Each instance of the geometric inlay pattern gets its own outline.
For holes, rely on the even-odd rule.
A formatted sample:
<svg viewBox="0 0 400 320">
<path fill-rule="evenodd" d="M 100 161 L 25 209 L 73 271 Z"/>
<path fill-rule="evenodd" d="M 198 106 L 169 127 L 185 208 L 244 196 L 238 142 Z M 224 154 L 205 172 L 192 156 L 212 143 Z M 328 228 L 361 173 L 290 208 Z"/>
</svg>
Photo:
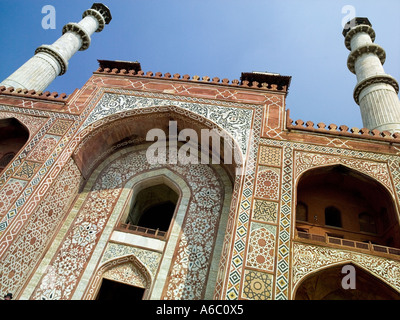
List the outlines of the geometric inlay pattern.
<svg viewBox="0 0 400 320">
<path fill-rule="evenodd" d="M 242 291 L 240 287 L 242 283 L 233 280 L 233 276 L 237 274 L 242 278 L 244 274 L 244 259 L 249 226 L 249 222 L 252 212 L 251 203 L 253 200 L 255 185 L 255 175 L 258 151 L 258 143 L 261 132 L 262 117 L 261 108 L 255 109 L 255 115 L 252 127 L 253 131 L 251 143 L 247 146 L 250 152 L 248 155 L 248 161 L 246 162 L 245 175 L 241 185 L 236 184 L 244 189 L 234 195 L 239 203 L 239 211 L 232 210 L 230 216 L 227 229 L 227 233 L 232 233 L 225 238 L 223 250 L 224 254 L 220 264 L 216 293 L 214 295 L 215 299 L 227 299 L 232 300 L 239 299 Z M 236 201 L 232 203 L 236 204 Z M 233 258 L 228 258 L 230 256 Z"/>
<path fill-rule="evenodd" d="M 154 278 L 156 274 L 162 255 L 162 253 L 124 245 L 117 243 L 109 242 L 100 263 L 103 263 L 116 258 L 128 255 L 134 255 L 150 272 L 152 277 Z"/>
<path fill-rule="evenodd" d="M 67 209 L 73 200 L 78 190 L 81 177 L 79 170 L 72 159 L 71 159 L 64 168 L 42 201 L 24 225 L 21 232 L 18 234 L 9 249 L 3 256 L 0 262 L 0 268 L 2 276 L 0 279 L 0 291 L 3 292 L 9 291 L 15 293 L 18 287 L 22 285 L 27 278 L 45 249 L 57 228 L 58 224 L 62 220 Z M 54 291 L 50 290 L 46 291 L 47 296 L 54 296 Z M 54 278 L 54 273 L 49 272 L 49 281 Z M 71 268 L 70 261 L 63 261 Z"/>
<path fill-rule="evenodd" d="M 251 270 L 245 270 L 244 277 L 244 282 L 242 294 L 242 298 L 253 300 L 272 300 L 272 291 L 273 275 L 257 271 Z"/>
<path fill-rule="evenodd" d="M 289 264 L 290 236 L 291 216 L 292 190 L 293 154 L 293 150 L 290 146 L 283 149 L 283 171 L 281 193 L 281 203 L 279 223 L 278 240 L 277 265 L 276 275 L 275 300 L 289 300 Z"/>
<path fill-rule="evenodd" d="M 281 148 L 276 148 L 263 145 L 260 145 L 259 162 L 260 165 L 275 166 L 281 166 L 282 150 Z"/>
<path fill-rule="evenodd" d="M 27 181 L 11 178 L 2 189 L 0 193 L 0 216 L 4 215 L 7 211 L 8 207 L 14 202 L 16 198 L 27 184 Z"/>
<path fill-rule="evenodd" d="M 261 200 L 259 199 L 255 199 L 253 205 L 252 219 L 265 222 L 270 222 L 275 223 L 277 222 L 278 204 L 277 202 L 273 202 Z"/>
<path fill-rule="evenodd" d="M 251 223 L 251 230 L 248 251 L 246 259 L 246 266 L 272 272 L 274 268 L 275 244 L 276 226 L 262 224 L 256 223 Z"/>
<path fill-rule="evenodd" d="M 333 165 L 337 164 L 341 164 L 354 169 L 374 178 L 381 182 L 385 186 L 390 190 L 392 190 L 392 185 L 388 169 L 387 163 L 375 162 L 363 160 L 353 159 L 345 157 L 340 157 L 329 155 L 323 154 L 319 154 L 300 152 L 295 152 L 295 172 L 294 177 L 297 179 L 301 173 L 308 169 L 313 168 L 320 166 Z"/>
<path fill-rule="evenodd" d="M 108 163 L 96 180 L 81 207 L 73 224 L 72 224 L 51 263 L 51 267 L 55 269 L 58 275 L 57 281 L 54 289 L 59 299 L 70 299 L 85 269 L 86 262 L 94 251 L 97 245 L 105 245 L 98 242 L 118 200 L 125 184 L 139 174 L 165 167 L 185 178 L 191 189 L 192 196 L 188 208 L 174 257 L 172 259 L 167 288 L 164 292 L 162 299 L 199 299 L 202 295 L 206 283 L 208 271 L 213 250 L 213 244 L 217 230 L 218 221 L 223 202 L 222 187 L 218 178 L 210 166 L 191 164 L 186 165 L 152 164 L 147 161 L 146 150 L 135 150 L 123 153 Z M 37 287 L 31 298 L 36 299 L 44 299 L 45 297 L 47 279 L 46 274 Z M 75 267 L 72 271 L 70 267 L 72 263 Z"/>
<path fill-rule="evenodd" d="M 306 276 L 323 268 L 332 266 L 342 262 L 343 263 L 349 263 L 349 261 L 361 267 L 393 287 L 398 291 L 400 291 L 400 261 L 397 261 L 380 257 L 350 251 L 341 249 L 335 249 L 327 247 L 310 245 L 294 242 L 293 245 L 293 260 L 292 275 L 293 279 L 292 284 L 293 289 Z"/>
<path fill-rule="evenodd" d="M 47 132 L 48 134 L 55 135 L 59 135 L 61 136 L 65 134 L 71 125 L 71 121 L 70 120 L 58 119 L 53 125 Z"/>
<path fill-rule="evenodd" d="M 17 171 L 14 175 L 14 176 L 25 179 L 29 179 L 33 177 L 34 175 L 39 169 L 41 165 L 40 163 L 29 161 L 24 161 Z"/>
<path fill-rule="evenodd" d="M 145 276 L 140 272 L 136 268 L 133 263 L 124 263 L 116 266 L 108 270 L 103 274 L 103 278 L 115 281 L 142 288 L 146 288 L 148 285 Z"/>
<path fill-rule="evenodd" d="M 36 147 L 30 154 L 28 158 L 28 159 L 36 161 L 41 162 L 45 161 L 50 155 L 57 144 L 60 138 L 59 136 L 51 135 L 45 135 Z"/>
<path fill-rule="evenodd" d="M 258 197 L 271 200 L 279 200 L 280 173 L 280 169 L 276 168 L 260 166 L 258 168 L 256 187 L 255 196 Z"/>
<path fill-rule="evenodd" d="M 251 135 L 249 135 L 253 113 L 252 109 L 244 108 L 230 107 L 228 106 L 224 107 L 216 105 L 200 103 L 193 103 L 192 101 L 188 102 L 155 98 L 154 95 L 152 98 L 128 95 L 105 93 L 99 102 L 89 115 L 80 129 L 81 130 L 93 123 L 110 115 L 116 114 L 120 112 L 135 109 L 159 106 L 176 106 L 188 110 L 213 121 L 219 126 L 229 133 L 236 139 L 244 154 L 246 153 L 247 147 Z"/>
</svg>

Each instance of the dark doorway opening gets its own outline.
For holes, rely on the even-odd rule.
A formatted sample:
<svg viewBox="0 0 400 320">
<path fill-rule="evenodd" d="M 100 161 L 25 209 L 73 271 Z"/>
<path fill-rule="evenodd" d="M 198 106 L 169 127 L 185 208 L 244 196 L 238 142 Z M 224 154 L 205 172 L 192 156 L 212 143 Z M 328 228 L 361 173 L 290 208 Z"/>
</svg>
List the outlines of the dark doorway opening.
<svg viewBox="0 0 400 320">
<path fill-rule="evenodd" d="M 145 290 L 144 288 L 137 287 L 114 281 L 107 279 L 103 279 L 99 292 L 95 300 L 111 301 L 112 300 L 127 300 L 125 299 L 134 300 L 142 300 Z"/>
</svg>

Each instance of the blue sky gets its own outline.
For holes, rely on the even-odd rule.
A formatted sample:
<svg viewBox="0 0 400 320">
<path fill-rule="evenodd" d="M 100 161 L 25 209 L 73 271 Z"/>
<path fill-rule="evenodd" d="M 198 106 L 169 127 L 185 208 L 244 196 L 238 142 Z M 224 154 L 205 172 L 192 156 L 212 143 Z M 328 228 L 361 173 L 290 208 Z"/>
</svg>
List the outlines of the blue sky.
<svg viewBox="0 0 400 320">
<path fill-rule="evenodd" d="M 353 90 L 357 79 L 347 68 L 346 63 L 349 52 L 345 47 L 342 32 L 342 20 L 348 13 L 341 11 L 345 5 L 353 6 L 356 15 L 369 18 L 377 35 L 375 42 L 385 49 L 387 57 L 384 70 L 400 81 L 400 0 L 284 0 L 103 0 L 112 12 L 113 20 L 103 31 L 92 36 L 92 44 L 88 50 L 77 53 L 70 61 L 69 69 L 66 74 L 57 78 L 47 90 L 70 94 L 76 88 L 80 88 L 98 67 L 97 59 L 139 61 L 144 71 L 175 73 L 233 79 L 240 79 L 241 72 L 266 71 L 292 76 L 292 80 L 287 101 L 293 119 L 349 126 L 362 127 L 360 112 L 353 99 Z M 2 62 L 0 69 L 0 79 L 4 79 L 31 57 L 38 46 L 53 43 L 61 34 L 62 27 L 69 22 L 79 22 L 82 14 L 94 1 L 78 0 L 58 1 L 32 0 L 0 0 L 1 5 L 0 18 L 0 58 Z M 49 4 L 56 8 L 56 29 L 42 29 L 41 22 L 45 15 L 41 13 L 42 7 Z"/>
</svg>

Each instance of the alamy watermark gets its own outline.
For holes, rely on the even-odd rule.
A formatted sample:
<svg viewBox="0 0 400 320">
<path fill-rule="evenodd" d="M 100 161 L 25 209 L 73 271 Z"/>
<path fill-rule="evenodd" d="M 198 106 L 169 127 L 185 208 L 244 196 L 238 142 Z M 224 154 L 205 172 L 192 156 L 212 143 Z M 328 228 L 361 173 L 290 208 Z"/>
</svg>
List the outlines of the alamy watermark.
<svg viewBox="0 0 400 320">
<path fill-rule="evenodd" d="M 342 279 L 341 284 L 343 289 L 347 290 L 350 289 L 356 289 L 356 270 L 354 266 L 352 265 L 344 265 L 342 268 L 341 272 L 342 274 L 346 274 Z"/>
<path fill-rule="evenodd" d="M 41 24 L 42 28 L 46 30 L 51 29 L 56 29 L 56 10 L 54 6 L 50 5 L 46 5 L 42 7 L 41 13 L 46 15 L 42 18 Z"/>
<path fill-rule="evenodd" d="M 345 29 L 351 28 L 355 27 L 355 23 L 354 19 L 356 16 L 356 10 L 354 6 L 350 5 L 346 5 L 342 7 L 341 13 L 346 15 L 342 18 L 341 22 L 342 28 Z"/>
</svg>

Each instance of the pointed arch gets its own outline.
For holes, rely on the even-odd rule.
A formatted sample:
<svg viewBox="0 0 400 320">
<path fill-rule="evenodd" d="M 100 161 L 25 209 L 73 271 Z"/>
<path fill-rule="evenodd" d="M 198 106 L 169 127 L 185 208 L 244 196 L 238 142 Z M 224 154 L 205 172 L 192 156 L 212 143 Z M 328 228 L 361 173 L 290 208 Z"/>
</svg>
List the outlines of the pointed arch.
<svg viewBox="0 0 400 320">
<path fill-rule="evenodd" d="M 383 278 L 369 270 L 357 262 L 350 260 L 346 260 L 337 263 L 333 263 L 323 267 L 314 270 L 300 279 L 292 291 L 292 296 L 294 300 L 383 300 L 393 299 L 394 300 L 400 300 L 400 293 L 399 289 L 394 287 Z M 356 288 L 345 288 L 342 283 L 347 281 L 346 277 L 354 276 L 353 283 Z M 343 268 L 346 266 L 354 267 L 354 272 L 350 269 L 349 271 Z"/>
<path fill-rule="evenodd" d="M 297 221 L 295 226 L 298 231 L 312 233 L 318 236 L 340 238 L 362 242 L 369 242 L 384 246 L 400 247 L 400 238 L 399 233 L 400 229 L 397 206 L 392 194 L 382 182 L 371 176 L 352 167 L 340 163 L 335 164 L 316 166 L 303 171 L 297 180 L 295 202 L 306 204 L 310 213 L 307 221 Z M 359 213 L 368 213 L 373 221 L 377 221 L 376 233 L 369 232 L 361 227 L 359 217 Z M 386 216 L 390 218 L 390 223 L 385 225 L 380 218 L 384 214 L 381 212 L 386 212 Z"/>
<path fill-rule="evenodd" d="M 73 142 L 74 148 L 73 157 L 85 178 L 89 176 L 96 165 L 109 154 L 126 146 L 146 143 L 147 132 L 155 128 L 165 133 L 165 139 L 172 139 L 174 134 L 171 130 L 170 123 L 172 121 L 177 123 L 175 135 L 181 133 L 183 129 L 188 129 L 197 139 L 192 139 L 184 134 L 178 139 L 187 138 L 180 143 L 191 143 L 199 149 L 199 153 L 207 153 L 214 160 L 225 168 L 233 181 L 237 171 L 242 168 L 243 160 L 242 151 L 238 143 L 231 134 L 211 120 L 184 108 L 171 105 L 167 106 L 149 107 L 120 112 L 100 119 L 86 127 L 75 137 Z M 210 131 L 212 136 L 202 135 L 204 129 Z"/>
<path fill-rule="evenodd" d="M 91 300 L 95 299 L 100 289 L 101 284 L 104 277 L 107 272 L 120 266 L 126 264 L 131 264 L 133 272 L 129 275 L 131 279 L 123 279 L 119 277 L 118 281 L 130 285 L 134 285 L 145 289 L 144 299 L 148 294 L 148 290 L 152 284 L 152 279 L 150 271 L 147 268 L 138 258 L 133 255 L 125 255 L 106 262 L 101 265 L 97 270 L 89 285 L 89 289 L 81 299 L 87 300 Z"/>
<path fill-rule="evenodd" d="M 180 217 L 180 210 L 182 206 L 183 214 L 180 222 L 175 219 L 174 225 L 177 232 L 174 238 L 168 237 L 159 270 L 155 272 L 156 276 L 151 292 L 159 299 L 168 294 L 180 295 L 183 293 L 170 289 L 178 282 L 188 287 L 199 299 L 215 288 L 216 273 L 209 271 L 215 269 L 218 264 L 221 253 L 223 238 L 223 231 L 226 227 L 229 206 L 231 199 L 232 187 L 227 173 L 220 165 L 152 165 L 147 163 L 145 155 L 146 143 L 136 146 L 130 146 L 112 153 L 97 166 L 88 180 L 71 210 L 63 238 L 55 246 L 70 246 L 71 242 L 64 240 L 86 232 L 88 224 L 83 221 L 87 218 L 92 217 L 98 220 L 100 215 L 106 217 L 107 223 L 97 227 L 96 232 L 96 246 L 92 247 L 93 255 L 79 271 L 82 275 L 73 294 L 73 299 L 81 299 L 88 287 L 92 272 L 96 269 L 108 241 L 130 244 L 114 237 L 118 232 L 114 229 L 126 201 L 122 197 L 136 183 L 164 170 L 167 177 L 169 172 L 175 175 L 169 180 L 176 182 L 181 178 L 190 189 L 190 195 L 179 208 L 176 217 Z M 172 282 L 175 275 L 170 273 L 182 270 L 182 266 L 178 259 L 185 259 L 188 254 L 189 262 L 196 265 L 187 271 L 186 278 L 178 278 Z M 209 219 L 214 223 L 200 225 L 197 233 L 192 232 L 193 221 L 198 218 Z M 59 254 L 52 258 L 54 267 L 58 269 L 63 267 L 59 262 Z M 190 255 L 191 250 L 204 248 L 201 256 Z M 102 211 L 96 204 L 102 199 L 107 199 L 105 203 L 101 203 Z M 215 201 L 215 205 L 207 206 L 204 201 Z M 205 275 L 199 282 L 197 274 L 201 272 Z M 90 218 L 90 225 L 95 227 L 96 222 Z M 204 189 L 211 190 L 212 194 L 206 194 Z M 154 249 L 150 249 L 161 253 L 163 249 Z M 183 253 L 176 256 L 176 249 Z M 39 295 L 42 288 L 33 293 Z M 110 192 L 118 197 L 109 197 Z M 83 225 L 84 231 L 79 227 Z M 80 260 L 84 255 L 79 255 Z M 140 248 L 146 248 L 139 244 Z"/>
<path fill-rule="evenodd" d="M 131 178 L 143 179 L 155 174 L 158 169 L 168 171 L 183 180 L 190 188 L 190 196 L 183 200 L 176 213 L 176 218 L 172 227 L 174 237 L 168 236 L 166 242 L 158 241 L 159 247 L 148 249 L 164 253 L 151 292 L 158 299 L 168 296 L 200 297 L 212 295 L 217 275 L 213 270 L 217 268 L 222 249 L 223 233 L 227 225 L 227 218 L 232 198 L 232 180 L 236 181 L 235 176 L 235 168 L 242 165 L 236 159 L 230 164 L 224 164 L 225 156 L 222 146 L 222 163 L 214 165 L 209 163 L 199 165 L 189 164 L 185 165 L 175 164 L 150 163 L 145 154 L 150 143 L 145 139 L 148 131 L 154 128 L 160 128 L 167 133 L 170 120 L 177 121 L 177 130 L 191 128 L 200 138 L 202 129 L 218 129 L 216 125 L 207 119 L 184 109 L 172 106 L 146 108 L 121 112 L 101 119 L 85 128 L 75 136 L 71 144 L 74 160 L 87 181 L 83 186 L 79 196 L 70 212 L 71 219 L 67 221 L 68 228 L 59 245 L 68 247 L 72 244 L 65 240 L 80 235 L 87 230 L 88 225 L 84 220 L 92 216 L 91 211 L 99 213 L 107 222 L 98 227 L 94 220 L 101 218 L 98 213 L 89 225 L 96 229 L 96 245 L 92 247 L 93 254 L 85 266 L 81 267 L 79 271 L 82 276 L 73 294 L 74 299 L 83 295 L 87 290 L 92 289 L 88 287 L 92 272 L 96 267 L 108 241 L 120 242 L 114 237 L 123 236 L 115 228 L 125 203 L 119 201 L 130 192 L 127 188 Z M 53 259 L 53 264 L 58 268 L 63 268 L 60 256 L 56 255 Z M 182 292 L 174 289 L 177 285 L 192 288 L 188 291 Z M 186 278 L 176 276 L 183 268 L 187 269 Z M 203 219 L 194 233 L 194 222 Z M 142 237 L 140 244 L 149 243 L 148 238 Z M 188 259 L 188 265 L 182 265 L 179 259 Z M 128 245 L 134 242 L 122 242 Z M 83 219 L 75 219 L 79 215 Z M 241 151 L 237 146 L 234 150 Z M 174 183 L 179 179 L 173 178 Z M 137 243 L 138 237 L 133 240 Z M 200 280 L 198 273 L 202 276 Z"/>
</svg>

